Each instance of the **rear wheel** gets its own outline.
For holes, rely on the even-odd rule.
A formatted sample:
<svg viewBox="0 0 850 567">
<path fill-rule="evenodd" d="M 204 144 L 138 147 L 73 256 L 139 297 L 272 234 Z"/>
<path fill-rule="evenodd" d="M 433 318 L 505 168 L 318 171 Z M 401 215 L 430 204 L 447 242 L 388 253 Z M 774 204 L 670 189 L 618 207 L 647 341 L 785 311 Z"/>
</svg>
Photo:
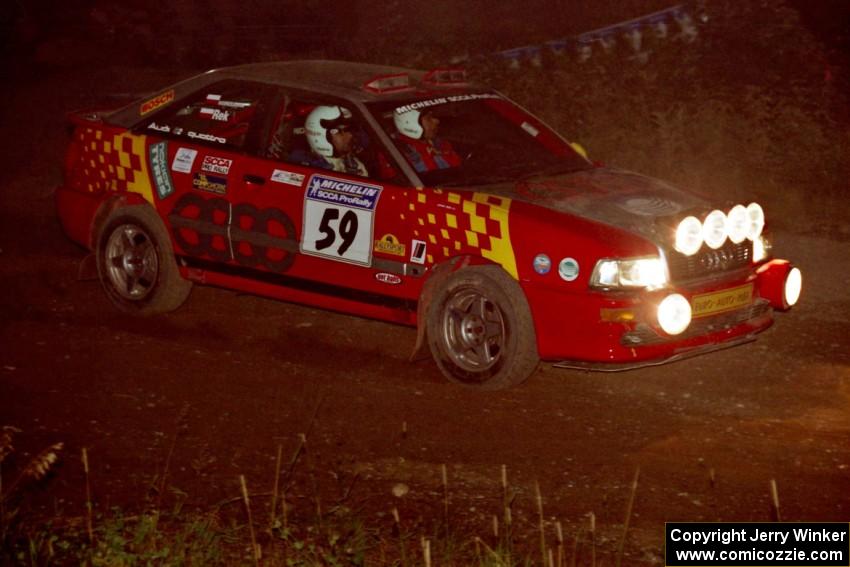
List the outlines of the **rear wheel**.
<svg viewBox="0 0 850 567">
<path fill-rule="evenodd" d="M 433 356 L 442 372 L 453 382 L 485 389 L 500 389 L 521 383 L 533 373 L 539 361 L 532 318 L 524 295 L 517 282 L 496 265 L 466 268 L 453 274 L 438 284 L 428 310 L 427 323 L 428 342 Z"/>
<path fill-rule="evenodd" d="M 116 209 L 106 221 L 98 239 L 97 266 L 100 280 L 107 295 L 116 306 L 125 311 L 140 315 L 150 315 L 175 310 L 183 304 L 191 291 L 192 284 L 180 276 L 168 236 L 162 223 L 155 211 L 145 205 Z"/>
</svg>

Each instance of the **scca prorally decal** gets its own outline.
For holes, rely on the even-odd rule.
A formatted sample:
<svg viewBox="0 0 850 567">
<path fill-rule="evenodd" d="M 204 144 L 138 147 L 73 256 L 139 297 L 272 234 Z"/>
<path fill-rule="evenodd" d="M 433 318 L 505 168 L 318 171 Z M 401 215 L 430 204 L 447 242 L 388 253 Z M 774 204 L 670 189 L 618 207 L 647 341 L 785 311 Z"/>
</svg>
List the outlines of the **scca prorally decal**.
<svg viewBox="0 0 850 567">
<path fill-rule="evenodd" d="M 174 188 L 168 166 L 168 161 L 167 141 L 154 143 L 149 146 L 149 154 L 150 164 L 157 192 L 160 199 L 164 199 L 174 192 Z"/>
<path fill-rule="evenodd" d="M 286 272 L 295 260 L 295 228 L 290 218 L 281 210 L 276 208 L 260 209 L 249 203 L 241 203 L 231 206 L 225 199 L 216 197 L 206 198 L 199 194 L 187 193 L 179 199 L 169 215 L 176 244 L 187 254 L 200 257 L 207 256 L 222 262 L 231 258 L 231 251 L 236 262 L 247 267 L 262 267 L 275 272 Z M 228 220 L 232 216 L 230 231 L 231 244 L 227 244 Z M 188 238 L 184 231 L 192 232 L 192 237 Z"/>
<path fill-rule="evenodd" d="M 201 167 L 203 171 L 224 175 L 228 175 L 232 164 L 232 160 L 208 155 L 204 157 Z"/>
</svg>

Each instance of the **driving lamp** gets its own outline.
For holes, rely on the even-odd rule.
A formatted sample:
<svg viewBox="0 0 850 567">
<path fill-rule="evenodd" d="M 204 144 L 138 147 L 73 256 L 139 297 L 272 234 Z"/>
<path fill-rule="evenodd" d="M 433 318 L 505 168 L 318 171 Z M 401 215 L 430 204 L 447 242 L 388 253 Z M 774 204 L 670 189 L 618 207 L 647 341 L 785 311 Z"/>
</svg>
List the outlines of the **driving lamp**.
<svg viewBox="0 0 850 567">
<path fill-rule="evenodd" d="M 749 225 L 749 219 L 747 210 L 744 206 L 739 204 L 733 207 L 728 214 L 727 226 L 729 239 L 735 244 L 743 242 L 747 237 Z"/>
<path fill-rule="evenodd" d="M 676 232 L 675 246 L 676 250 L 688 256 L 695 254 L 701 246 L 703 241 L 702 232 L 702 224 L 695 216 L 688 216 L 679 223 Z"/>
<path fill-rule="evenodd" d="M 679 294 L 671 294 L 664 298 L 658 306 L 657 317 L 658 323 L 662 330 L 669 335 L 677 335 L 686 330 L 691 321 L 692 311 L 689 301 L 683 296 Z"/>
<path fill-rule="evenodd" d="M 754 202 L 747 205 L 748 223 L 748 229 L 747 238 L 754 241 L 761 235 L 765 222 L 764 212 L 761 206 Z"/>
<path fill-rule="evenodd" d="M 727 219 L 725 214 L 719 210 L 713 210 L 706 218 L 703 224 L 703 239 L 708 246 L 713 249 L 717 249 L 721 247 L 727 238 Z"/>
</svg>

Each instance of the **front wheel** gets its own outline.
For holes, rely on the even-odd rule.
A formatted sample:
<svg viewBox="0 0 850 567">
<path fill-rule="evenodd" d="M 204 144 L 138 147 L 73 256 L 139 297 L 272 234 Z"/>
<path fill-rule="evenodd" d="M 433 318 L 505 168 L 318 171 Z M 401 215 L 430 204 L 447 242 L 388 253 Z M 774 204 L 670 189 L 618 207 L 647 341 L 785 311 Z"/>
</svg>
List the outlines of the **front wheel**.
<svg viewBox="0 0 850 567">
<path fill-rule="evenodd" d="M 426 324 L 429 346 L 439 368 L 450 380 L 464 385 L 494 390 L 508 387 L 521 383 L 533 373 L 539 362 L 533 321 L 524 295 L 518 283 L 497 266 L 480 266 L 462 269 L 438 284 L 429 307 Z"/>
<path fill-rule="evenodd" d="M 192 283 L 181 277 L 175 260 L 170 241 L 160 219 L 151 208 L 144 206 L 132 206 L 115 210 L 106 221 L 98 239 L 97 256 L 97 267 L 100 280 L 109 299 L 122 310 L 139 315 L 151 315 L 175 310 L 183 304 L 191 291 Z"/>
</svg>

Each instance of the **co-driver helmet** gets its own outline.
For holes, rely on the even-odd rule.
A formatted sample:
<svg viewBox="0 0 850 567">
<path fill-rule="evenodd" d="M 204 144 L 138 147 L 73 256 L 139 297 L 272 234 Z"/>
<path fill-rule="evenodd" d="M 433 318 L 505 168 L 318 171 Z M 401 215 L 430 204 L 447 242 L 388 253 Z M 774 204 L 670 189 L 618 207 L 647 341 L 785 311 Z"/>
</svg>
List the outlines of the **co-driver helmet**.
<svg viewBox="0 0 850 567">
<path fill-rule="evenodd" d="M 422 137 L 424 131 L 420 122 L 421 111 L 413 109 L 402 113 L 394 112 L 394 123 L 397 130 L 402 134 L 410 138 L 418 140 Z"/>
</svg>

